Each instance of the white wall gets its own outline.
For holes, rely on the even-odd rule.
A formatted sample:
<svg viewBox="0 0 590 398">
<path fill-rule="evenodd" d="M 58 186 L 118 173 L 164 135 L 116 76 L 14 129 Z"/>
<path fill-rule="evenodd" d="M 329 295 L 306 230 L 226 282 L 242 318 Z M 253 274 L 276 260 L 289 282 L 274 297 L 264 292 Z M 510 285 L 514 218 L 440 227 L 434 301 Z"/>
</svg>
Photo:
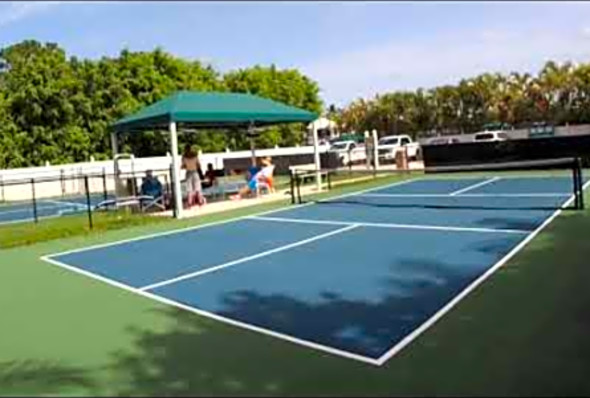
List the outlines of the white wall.
<svg viewBox="0 0 590 398">
<path fill-rule="evenodd" d="M 102 161 L 84 162 L 70 164 L 50 165 L 39 167 L 20 168 L 12 169 L 0 169 L 0 180 L 7 181 L 43 177 L 58 177 L 61 175 L 69 176 L 93 173 L 102 173 L 103 169 L 108 175 L 114 173 L 114 164 L 113 160 Z M 144 172 L 149 169 L 160 170 L 168 169 L 172 159 L 168 156 L 162 156 L 160 157 L 152 157 L 128 159 L 119 160 L 120 169 L 124 172 L 130 172 L 134 171 L 139 174 Z M 251 154 L 250 150 L 243 151 L 207 153 L 200 153 L 200 160 L 202 168 L 205 169 L 208 163 L 212 163 L 216 169 L 222 169 L 224 166 L 224 159 L 245 158 L 250 158 Z M 256 156 L 278 156 L 300 154 L 313 154 L 313 146 L 302 146 L 300 147 L 293 147 L 262 149 L 256 150 Z M 326 146 L 320 146 L 320 152 L 325 152 L 329 148 Z"/>
</svg>

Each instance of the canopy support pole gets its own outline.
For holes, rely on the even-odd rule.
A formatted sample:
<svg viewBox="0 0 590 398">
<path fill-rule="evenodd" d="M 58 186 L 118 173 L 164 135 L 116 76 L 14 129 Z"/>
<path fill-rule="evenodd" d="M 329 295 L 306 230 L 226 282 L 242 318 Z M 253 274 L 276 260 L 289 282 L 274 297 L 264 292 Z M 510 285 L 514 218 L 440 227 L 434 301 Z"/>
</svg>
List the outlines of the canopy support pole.
<svg viewBox="0 0 590 398">
<path fill-rule="evenodd" d="M 169 128 L 171 143 L 172 168 L 173 178 L 173 188 L 176 212 L 175 213 L 175 217 L 180 219 L 182 216 L 183 207 L 182 204 L 182 194 L 181 190 L 180 181 L 178 147 L 176 124 L 174 121 L 169 124 Z"/>
<path fill-rule="evenodd" d="M 256 157 L 255 142 L 255 138 L 256 134 L 254 128 L 254 123 L 250 123 L 247 130 L 247 136 L 249 139 L 251 154 L 251 164 L 252 168 L 257 166 Z"/>
<path fill-rule="evenodd" d="M 111 140 L 112 155 L 114 159 L 117 154 L 119 153 L 118 148 L 117 132 L 111 132 L 110 136 Z"/>
<path fill-rule="evenodd" d="M 320 170 L 321 170 L 319 150 L 318 143 L 318 132 L 315 123 L 312 123 L 313 144 L 314 148 L 314 160 L 316 175 L 316 188 L 318 192 L 321 191 L 321 175 Z"/>
</svg>

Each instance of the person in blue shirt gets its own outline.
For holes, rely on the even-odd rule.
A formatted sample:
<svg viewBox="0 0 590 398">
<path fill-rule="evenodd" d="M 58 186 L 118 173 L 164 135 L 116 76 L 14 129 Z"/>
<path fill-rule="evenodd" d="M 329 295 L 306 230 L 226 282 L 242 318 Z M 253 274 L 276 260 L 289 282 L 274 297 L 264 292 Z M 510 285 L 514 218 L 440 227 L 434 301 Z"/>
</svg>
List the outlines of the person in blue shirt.
<svg viewBox="0 0 590 398">
<path fill-rule="evenodd" d="M 246 178 L 248 182 L 251 181 L 254 176 L 260 171 L 260 167 L 257 165 L 252 165 L 248 167 L 247 174 Z"/>
<path fill-rule="evenodd" d="M 153 176 L 153 170 L 146 170 L 146 176 L 143 180 L 141 187 L 141 194 L 151 196 L 155 198 L 162 196 L 162 186 L 160 182 L 157 177 Z"/>
</svg>

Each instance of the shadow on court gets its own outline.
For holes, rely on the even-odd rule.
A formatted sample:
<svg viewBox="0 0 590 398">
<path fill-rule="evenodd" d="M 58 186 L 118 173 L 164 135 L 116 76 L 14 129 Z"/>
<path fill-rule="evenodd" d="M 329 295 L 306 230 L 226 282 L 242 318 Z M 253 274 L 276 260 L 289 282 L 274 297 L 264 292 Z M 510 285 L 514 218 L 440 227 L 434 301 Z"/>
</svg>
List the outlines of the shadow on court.
<svg viewBox="0 0 590 398">
<path fill-rule="evenodd" d="M 590 359 L 590 321 L 586 315 L 590 297 L 587 282 L 590 278 L 590 270 L 584 259 L 590 256 L 590 247 L 577 237 L 589 227 L 590 216 L 570 215 L 554 226 L 507 267 L 503 268 L 487 283 L 476 290 L 467 300 L 397 356 L 379 368 L 326 354 L 240 329 L 173 308 L 162 307 L 158 312 L 174 324 L 165 332 L 155 332 L 146 328 L 129 330 L 135 341 L 133 347 L 114 355 L 111 371 L 120 377 L 116 394 L 181 396 L 196 395 L 372 395 L 485 395 L 582 396 L 590 394 L 590 383 L 587 377 L 587 364 Z M 261 318 L 286 323 L 294 310 L 304 312 L 311 317 L 303 327 L 329 333 L 335 329 L 324 317 L 336 311 L 358 311 L 359 316 L 388 318 L 384 308 L 361 302 L 347 302 L 336 296 L 325 295 L 321 304 L 311 306 L 282 297 L 264 297 L 251 292 L 242 292 L 228 299 L 231 314 L 250 310 Z M 368 326 L 376 329 L 389 327 L 385 319 Z M 419 279 L 413 282 L 414 288 L 421 288 L 425 282 Z M 577 253 L 568 257 L 562 253 Z M 494 250 L 483 246 L 481 250 Z"/>
<path fill-rule="evenodd" d="M 38 360 L 24 360 L 18 361 L 0 362 L 0 395 L 8 395 L 12 394 L 19 395 L 28 394 L 32 395 L 43 394 L 41 395 L 64 393 L 71 391 L 76 392 L 87 391 L 94 387 L 94 383 L 91 379 L 87 371 L 80 368 L 63 365 L 57 362 Z"/>
<path fill-rule="evenodd" d="M 173 319 L 173 328 L 165 333 L 134 329 L 128 331 L 135 336 L 136 346 L 127 353 L 117 353 L 114 357 L 116 374 L 127 374 L 127 387 L 121 394 L 159 394 L 176 396 L 201 395 L 242 395 L 321 394 L 356 395 L 370 392 L 387 396 L 392 390 L 385 369 L 328 354 L 249 331 L 230 326 L 173 308 L 162 309 L 160 313 Z M 347 300 L 326 291 L 318 301 L 312 304 L 283 295 L 264 296 L 252 291 L 241 291 L 225 298 L 228 310 L 221 314 L 237 320 L 244 316 L 258 324 L 270 324 L 275 331 L 295 324 L 297 337 L 305 337 L 311 332 L 315 338 L 337 339 L 352 346 L 385 342 L 388 349 L 391 345 L 392 333 L 409 333 L 415 326 L 416 309 L 428 312 L 434 304 L 428 290 L 448 281 L 439 280 L 443 275 L 431 276 L 442 265 L 434 262 L 424 263 L 408 261 L 406 266 L 415 267 L 417 272 L 412 280 L 383 279 L 384 288 L 399 293 L 377 303 Z M 359 325 L 355 334 L 346 335 L 341 321 L 344 315 Z M 423 298 L 417 303 L 409 297 L 414 294 L 407 289 L 424 290 Z M 400 329 L 399 319 L 393 319 L 391 313 L 407 313 L 401 321 L 406 324 Z M 460 276 L 445 272 L 445 278 L 455 281 L 460 280 Z M 366 382 L 373 379 L 371 386 Z"/>
</svg>

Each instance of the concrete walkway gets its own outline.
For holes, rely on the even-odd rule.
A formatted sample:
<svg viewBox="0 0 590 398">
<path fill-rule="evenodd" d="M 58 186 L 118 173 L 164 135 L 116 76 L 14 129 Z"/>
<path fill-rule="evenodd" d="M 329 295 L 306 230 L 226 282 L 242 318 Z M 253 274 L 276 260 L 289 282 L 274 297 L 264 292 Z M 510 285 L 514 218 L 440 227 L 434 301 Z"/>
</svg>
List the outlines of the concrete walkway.
<svg viewBox="0 0 590 398">
<path fill-rule="evenodd" d="M 185 208 L 183 212 L 183 218 L 189 218 L 207 214 L 222 212 L 256 205 L 275 202 L 283 200 L 290 200 L 290 190 L 282 190 L 282 191 L 269 194 L 265 194 L 258 197 L 249 198 L 245 198 L 237 200 L 230 200 L 230 199 L 208 203 L 202 206 L 198 206 L 196 205 L 189 209 Z M 173 213 L 171 209 L 164 212 L 150 213 L 155 216 L 172 217 Z"/>
</svg>

